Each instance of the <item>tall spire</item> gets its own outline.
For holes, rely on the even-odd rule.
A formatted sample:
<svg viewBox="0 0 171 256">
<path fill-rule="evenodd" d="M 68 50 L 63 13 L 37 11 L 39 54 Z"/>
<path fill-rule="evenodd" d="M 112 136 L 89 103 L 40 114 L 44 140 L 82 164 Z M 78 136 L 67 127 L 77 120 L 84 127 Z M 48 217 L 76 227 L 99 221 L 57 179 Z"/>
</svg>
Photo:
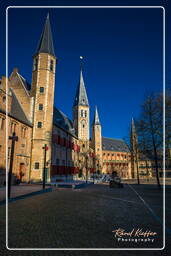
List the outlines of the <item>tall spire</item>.
<svg viewBox="0 0 171 256">
<path fill-rule="evenodd" d="M 93 125 L 100 125 L 100 122 L 98 113 L 97 106 L 95 108 L 95 112 L 94 116 Z"/>
<path fill-rule="evenodd" d="M 136 131 L 133 117 L 132 116 L 131 127 L 131 133 L 136 133 Z"/>
<path fill-rule="evenodd" d="M 87 95 L 85 87 L 84 82 L 82 71 L 82 67 L 80 70 L 80 79 L 77 90 L 75 97 L 74 103 L 73 106 L 81 105 L 84 106 L 89 106 Z"/>
<path fill-rule="evenodd" d="M 41 53 L 47 53 L 52 55 L 55 56 L 53 42 L 51 30 L 49 15 L 49 13 L 48 13 L 45 24 L 44 28 L 42 32 L 38 46 L 36 52 L 36 54 Z"/>
</svg>

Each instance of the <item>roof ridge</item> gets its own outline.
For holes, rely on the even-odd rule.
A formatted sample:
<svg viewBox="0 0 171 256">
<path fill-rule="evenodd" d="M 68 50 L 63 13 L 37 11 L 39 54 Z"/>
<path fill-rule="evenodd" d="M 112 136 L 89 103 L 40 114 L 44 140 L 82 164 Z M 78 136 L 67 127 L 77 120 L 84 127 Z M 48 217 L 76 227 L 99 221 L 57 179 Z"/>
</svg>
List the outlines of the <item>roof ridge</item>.
<svg viewBox="0 0 171 256">
<path fill-rule="evenodd" d="M 102 138 L 110 139 L 114 140 L 118 140 L 125 141 L 123 139 L 115 138 L 108 137 L 102 136 Z"/>
<path fill-rule="evenodd" d="M 29 94 L 27 89 L 24 84 L 21 78 L 21 77 L 26 81 L 27 80 L 23 77 L 22 76 L 23 75 L 20 75 L 17 71 L 16 73 L 21 81 L 21 82 L 26 93 L 30 98 L 30 94 Z"/>
</svg>

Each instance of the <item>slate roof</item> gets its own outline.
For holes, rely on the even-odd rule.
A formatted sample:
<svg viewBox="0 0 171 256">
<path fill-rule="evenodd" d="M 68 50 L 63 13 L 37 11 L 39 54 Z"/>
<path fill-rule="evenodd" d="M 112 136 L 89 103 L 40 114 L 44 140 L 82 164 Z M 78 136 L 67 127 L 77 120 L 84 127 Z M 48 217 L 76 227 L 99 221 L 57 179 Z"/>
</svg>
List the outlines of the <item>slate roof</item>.
<svg viewBox="0 0 171 256">
<path fill-rule="evenodd" d="M 93 125 L 100 125 L 100 122 L 98 113 L 97 106 L 95 108 L 95 112 L 94 116 Z"/>
<path fill-rule="evenodd" d="M 80 80 L 78 85 L 77 90 L 75 97 L 74 103 L 73 106 L 77 106 L 80 105 L 85 106 L 89 106 L 89 104 L 88 99 L 86 91 L 83 77 L 82 70 L 80 70 Z"/>
<path fill-rule="evenodd" d="M 41 36 L 37 49 L 36 54 L 41 53 L 48 53 L 54 56 L 55 56 L 54 48 L 53 43 L 51 28 L 50 24 L 49 15 L 48 13 L 46 20 L 44 28 L 42 33 Z"/>
<path fill-rule="evenodd" d="M 11 112 L 9 114 L 16 119 L 30 126 L 32 126 L 31 122 L 28 120 L 23 110 L 21 105 L 20 104 L 13 90 L 12 89 L 11 87 L 10 90 L 12 97 L 11 108 Z"/>
<path fill-rule="evenodd" d="M 123 152 L 129 152 L 129 149 L 125 142 L 121 139 L 117 139 L 102 137 L 102 150 L 110 151 Z"/>
<path fill-rule="evenodd" d="M 75 134 L 75 130 L 74 130 L 72 121 L 60 110 L 55 107 L 54 106 L 53 120 L 53 124 L 58 126 L 67 131 L 73 135 L 76 136 Z"/>
</svg>

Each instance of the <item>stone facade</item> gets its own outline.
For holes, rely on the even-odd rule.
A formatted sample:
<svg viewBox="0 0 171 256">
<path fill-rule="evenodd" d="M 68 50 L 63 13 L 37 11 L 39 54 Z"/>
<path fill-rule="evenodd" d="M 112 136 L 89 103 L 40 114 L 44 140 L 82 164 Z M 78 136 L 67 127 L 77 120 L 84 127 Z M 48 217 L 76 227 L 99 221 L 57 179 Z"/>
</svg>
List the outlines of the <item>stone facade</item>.
<svg viewBox="0 0 171 256">
<path fill-rule="evenodd" d="M 32 125 L 21 117 L 17 118 L 14 111 L 11 109 L 16 106 L 16 112 L 20 106 L 18 101 L 15 97 L 12 90 L 10 89 L 7 92 L 6 87 L 6 82 L 10 88 L 10 83 L 5 77 L 2 77 L 0 88 L 0 174 L 1 176 L 0 181 L 1 185 L 5 182 L 4 173 L 5 175 L 6 165 L 10 166 L 11 146 L 12 141 L 8 138 L 15 132 L 18 137 L 18 141 L 15 144 L 15 148 L 13 164 L 13 178 L 15 177 L 23 181 L 29 181 L 30 169 L 31 144 Z M 8 143 L 6 146 L 6 129 L 8 133 L 7 141 L 8 139 Z M 7 113 L 8 111 L 8 116 L 6 116 L 6 102 L 8 102 Z"/>
<path fill-rule="evenodd" d="M 61 111 L 54 106 L 54 96 L 56 63 L 56 58 L 54 52 L 49 17 L 47 17 L 45 25 L 38 48 L 33 58 L 33 64 L 32 81 L 31 85 L 22 77 L 17 68 L 15 68 L 9 78 L 2 77 L 0 88 L 0 169 L 5 171 L 6 165 L 6 147 L 9 149 L 7 159 L 9 167 L 11 142 L 8 138 L 7 146 L 5 141 L 6 118 L 8 122 L 8 136 L 10 136 L 15 132 L 18 137 L 15 147 L 13 175 L 25 182 L 34 181 L 41 181 L 44 165 L 46 169 L 46 180 L 49 181 L 59 179 L 60 176 L 71 176 L 76 175 L 77 177 L 90 175 L 97 171 L 103 173 L 111 173 L 115 171 L 123 178 L 131 178 L 136 177 L 135 172 L 135 161 L 123 140 L 104 138 L 102 135 L 102 127 L 99 120 L 97 109 L 95 111 L 95 115 L 92 127 L 92 138 L 90 138 L 90 107 L 84 82 L 82 69 L 80 72 L 80 78 L 73 106 L 73 119 L 72 121 Z M 8 116 L 5 115 L 6 99 L 8 97 Z M 45 145 L 47 145 L 46 158 L 46 163 L 44 157 L 45 149 Z M 8 92 L 7 90 L 6 83 L 8 83 Z"/>
</svg>

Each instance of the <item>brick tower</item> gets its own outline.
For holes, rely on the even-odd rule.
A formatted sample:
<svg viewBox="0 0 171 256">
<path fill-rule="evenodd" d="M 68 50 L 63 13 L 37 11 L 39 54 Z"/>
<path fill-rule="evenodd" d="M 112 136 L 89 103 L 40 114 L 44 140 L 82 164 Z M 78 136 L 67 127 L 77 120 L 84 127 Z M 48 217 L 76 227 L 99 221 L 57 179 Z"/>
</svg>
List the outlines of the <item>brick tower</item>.
<svg viewBox="0 0 171 256">
<path fill-rule="evenodd" d="M 46 177 L 49 182 L 50 178 L 51 154 L 52 149 L 51 148 L 52 133 L 53 119 L 54 91 L 55 77 L 56 59 L 54 51 L 51 29 L 49 15 L 48 15 L 46 19 L 45 25 L 39 42 L 37 50 L 33 58 L 32 86 L 31 94 L 34 98 L 33 123 L 32 150 L 31 159 L 31 165 L 30 180 L 42 180 L 42 176 L 44 164 L 44 146 L 46 143 L 48 147 L 46 161 Z"/>
<path fill-rule="evenodd" d="M 73 107 L 73 121 L 75 130 L 84 152 L 84 149 L 87 150 L 89 149 L 89 105 L 86 91 L 83 78 L 82 69 L 80 71 L 80 77 L 78 86 L 74 102 Z"/>
<path fill-rule="evenodd" d="M 101 126 L 98 113 L 97 107 L 96 106 L 95 111 L 94 118 L 92 126 L 92 145 L 95 153 L 96 159 L 96 169 L 98 169 L 100 170 L 102 166 L 102 139 Z"/>
</svg>

